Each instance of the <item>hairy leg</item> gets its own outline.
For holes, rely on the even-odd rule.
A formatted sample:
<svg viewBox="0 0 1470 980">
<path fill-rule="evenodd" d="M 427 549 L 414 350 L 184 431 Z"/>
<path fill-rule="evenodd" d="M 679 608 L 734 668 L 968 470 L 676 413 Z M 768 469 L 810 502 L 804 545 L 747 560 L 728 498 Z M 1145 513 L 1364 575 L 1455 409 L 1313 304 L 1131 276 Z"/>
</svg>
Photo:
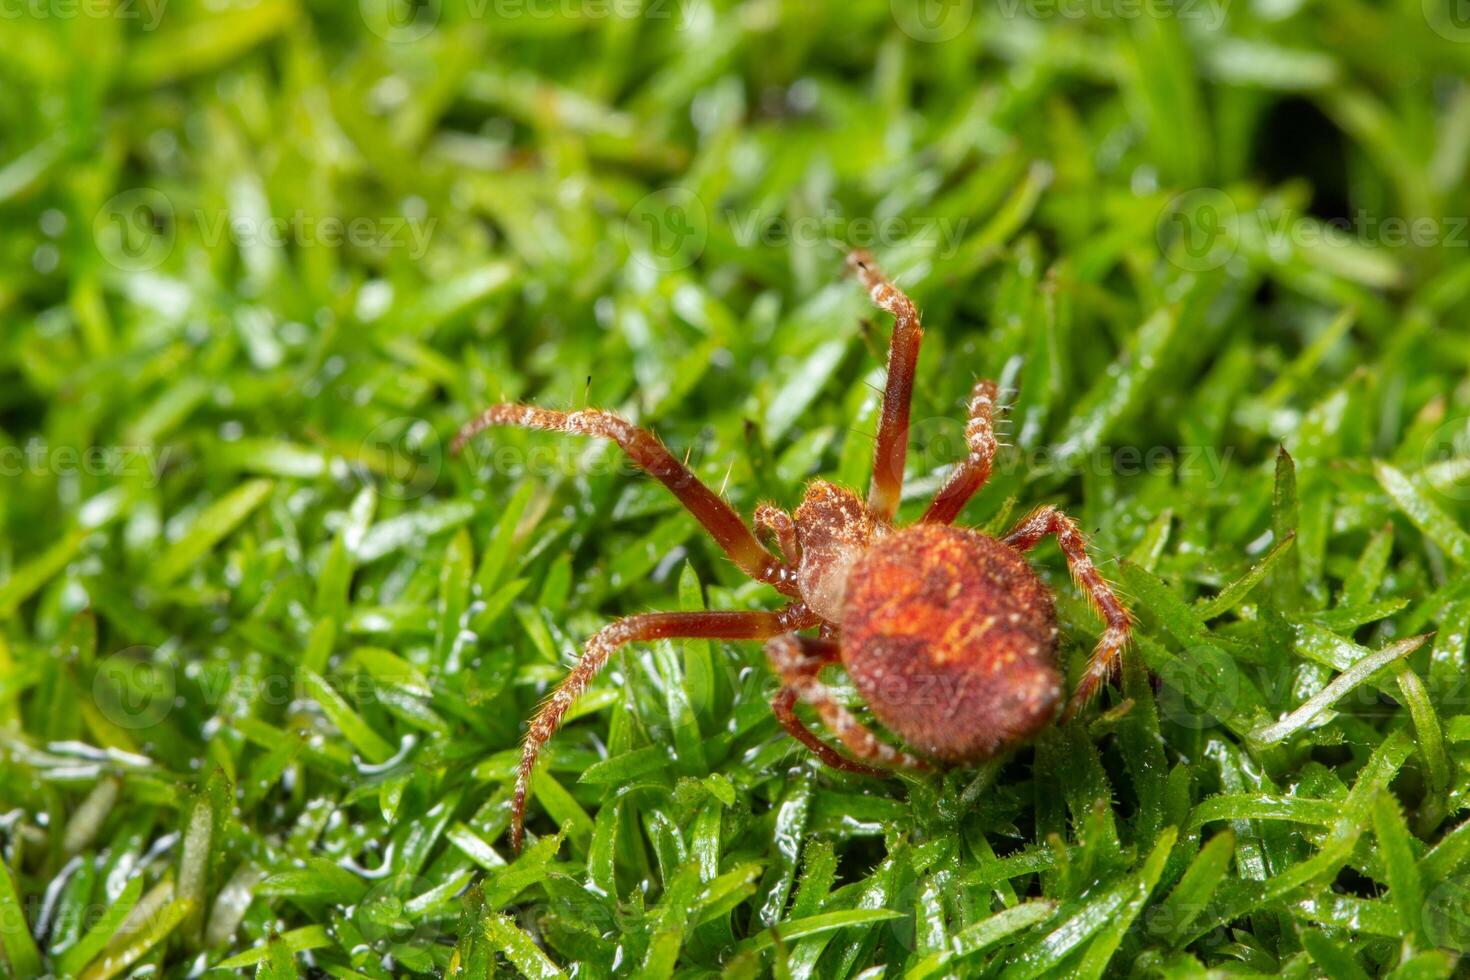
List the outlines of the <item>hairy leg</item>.
<svg viewBox="0 0 1470 980">
<path fill-rule="evenodd" d="M 781 551 L 783 559 L 790 565 L 799 566 L 802 554 L 797 535 L 795 521 L 789 513 L 770 503 L 761 503 L 756 507 L 753 521 L 758 535 L 766 535 L 768 540 L 774 539 Z"/>
<path fill-rule="evenodd" d="M 737 640 L 765 640 L 786 632 L 815 625 L 817 618 L 798 602 L 777 611 L 707 611 L 654 613 L 631 616 L 611 623 L 589 638 L 583 656 L 534 714 L 528 726 L 516 778 L 512 810 L 512 847 L 518 853 L 522 845 L 525 807 L 531 777 L 540 750 L 558 729 L 567 711 L 618 648 L 629 643 L 675 638 L 695 638 Z"/>
<path fill-rule="evenodd" d="M 1073 520 L 1053 507 L 1046 506 L 1026 517 L 1001 540 L 1019 551 L 1027 551 L 1048 534 L 1055 534 L 1075 581 L 1104 620 L 1106 627 L 1064 712 L 1064 720 L 1073 717 L 1095 694 L 1102 683 L 1118 669 L 1120 656 L 1131 635 L 1131 618 L 1123 604 L 1099 573 L 1087 553 L 1085 537 Z"/>
<path fill-rule="evenodd" d="M 791 734 L 813 749 L 824 762 L 837 768 L 886 776 L 882 771 L 837 756 L 841 763 L 830 761 L 837 754 L 808 731 L 790 711 L 791 704 L 796 698 L 813 706 L 824 723 L 854 756 L 888 769 L 897 768 L 927 769 L 927 763 L 880 740 L 835 698 L 830 689 L 816 676 L 823 665 L 837 659 L 839 647 L 835 641 L 805 637 L 790 633 L 771 639 L 766 648 L 771 664 L 785 685 L 772 703 L 778 718 Z"/>
<path fill-rule="evenodd" d="M 824 764 L 833 769 L 876 778 L 883 778 L 889 775 L 888 771 L 853 761 L 842 755 L 826 743 L 795 714 L 794 707 L 799 698 L 795 687 L 785 686 L 780 689 L 772 700 L 771 707 L 778 721 L 787 732 L 809 750 Z"/>
<path fill-rule="evenodd" d="M 885 278 L 866 251 L 857 249 L 848 256 L 848 263 L 868 290 L 875 305 L 893 315 L 895 323 L 890 344 L 887 378 L 876 445 L 872 483 L 869 491 L 868 508 L 874 518 L 890 522 L 899 507 L 909 435 L 910 409 L 915 368 L 922 338 L 922 329 L 917 311 L 909 297 Z"/>
<path fill-rule="evenodd" d="M 993 414 L 998 388 L 994 381 L 981 380 L 974 386 L 969 404 L 969 416 L 965 431 L 969 452 L 967 458 L 959 463 L 944 486 L 936 495 L 923 517 L 924 522 L 948 524 L 954 521 L 965 505 L 984 484 L 990 474 L 997 444 L 994 432 Z"/>
<path fill-rule="evenodd" d="M 696 518 L 740 569 L 753 578 L 772 585 L 789 595 L 795 595 L 794 571 L 769 553 L 730 505 L 701 481 L 671 453 L 651 431 L 636 426 L 609 411 L 587 410 L 568 413 L 516 404 L 499 404 L 489 407 L 462 428 L 451 444 L 451 453 L 458 454 L 471 437 L 492 426 L 513 426 L 605 438 L 616 442 L 636 464 L 665 485 Z"/>
</svg>

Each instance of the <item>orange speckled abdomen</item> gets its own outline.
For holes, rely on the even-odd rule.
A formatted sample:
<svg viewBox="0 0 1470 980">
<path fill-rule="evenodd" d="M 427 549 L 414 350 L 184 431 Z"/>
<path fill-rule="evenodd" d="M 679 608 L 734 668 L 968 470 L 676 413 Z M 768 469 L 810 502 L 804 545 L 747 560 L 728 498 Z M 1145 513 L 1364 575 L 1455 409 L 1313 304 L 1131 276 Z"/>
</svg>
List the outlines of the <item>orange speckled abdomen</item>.
<svg viewBox="0 0 1470 980">
<path fill-rule="evenodd" d="M 877 719 L 909 745 L 934 760 L 956 764 L 981 762 L 1030 738 L 1051 720 L 1062 698 L 1062 678 L 1056 659 L 1057 633 L 1053 595 L 1020 554 L 994 538 L 972 530 L 932 524 L 921 524 L 896 531 L 875 543 L 850 574 L 842 618 L 843 662 Z"/>
</svg>

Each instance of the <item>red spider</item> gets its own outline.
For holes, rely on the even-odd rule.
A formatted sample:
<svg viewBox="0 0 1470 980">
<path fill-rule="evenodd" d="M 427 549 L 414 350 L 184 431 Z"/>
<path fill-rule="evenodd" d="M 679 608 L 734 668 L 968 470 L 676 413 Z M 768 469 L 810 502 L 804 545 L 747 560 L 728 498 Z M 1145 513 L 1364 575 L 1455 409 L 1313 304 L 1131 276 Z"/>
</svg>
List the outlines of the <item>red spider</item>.
<svg viewBox="0 0 1470 980">
<path fill-rule="evenodd" d="M 1094 567 L 1076 523 L 1053 507 L 1040 507 L 1001 539 L 951 524 L 989 475 L 997 443 L 992 429 L 996 384 L 980 380 L 973 389 L 966 432 L 969 451 L 914 526 L 894 527 L 906 457 L 911 396 L 922 331 L 912 300 L 885 279 L 866 252 L 854 251 L 847 260 L 878 306 L 895 317 L 871 487 L 866 505 L 849 489 L 813 480 L 794 516 L 767 502 L 754 510 L 755 530 L 776 540 L 782 558 L 774 557 L 735 511 L 668 451 L 654 434 L 605 411 L 591 410 L 567 413 L 514 404 L 493 405 L 464 427 L 451 446 L 454 453 L 486 427 L 510 425 L 612 439 L 642 468 L 669 488 L 743 572 L 792 599 L 778 611 L 653 612 L 617 620 L 590 637 L 584 654 L 530 721 L 517 774 L 512 815 L 512 847 L 521 847 L 527 791 L 535 761 L 570 707 L 618 647 L 672 637 L 764 641 L 771 665 L 783 682 L 771 706 L 782 726 L 830 767 L 878 776 L 884 771 L 845 757 L 807 728 L 792 709 L 798 700 L 809 703 L 851 756 L 886 767 L 928 768 L 927 761 L 970 765 L 990 758 L 1030 738 L 1053 718 L 1062 696 L 1053 595 L 1022 556 L 1047 534 L 1055 534 L 1073 574 L 1107 624 L 1063 717 L 1074 715 L 1111 673 L 1130 634 L 1130 615 Z M 877 719 L 920 755 L 914 755 L 881 741 L 836 699 L 818 675 L 824 665 L 842 663 Z M 820 626 L 819 637 L 801 634 Z"/>
</svg>

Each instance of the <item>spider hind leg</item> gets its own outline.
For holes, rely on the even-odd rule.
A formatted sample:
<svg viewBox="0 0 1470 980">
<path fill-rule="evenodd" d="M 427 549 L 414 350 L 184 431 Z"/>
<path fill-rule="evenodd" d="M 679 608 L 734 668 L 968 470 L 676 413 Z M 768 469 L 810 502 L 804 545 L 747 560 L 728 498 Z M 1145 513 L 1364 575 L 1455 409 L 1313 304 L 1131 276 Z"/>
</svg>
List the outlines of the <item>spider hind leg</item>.
<svg viewBox="0 0 1470 980">
<path fill-rule="evenodd" d="M 1027 551 L 1048 534 L 1054 534 L 1067 561 L 1073 578 L 1105 622 L 1105 628 L 1063 713 L 1063 721 L 1071 719 L 1094 697 L 1102 685 L 1118 671 L 1121 655 L 1131 636 L 1131 617 L 1124 605 L 1098 571 L 1087 552 L 1085 538 L 1075 521 L 1055 508 L 1049 506 L 1038 509 L 1019 523 L 1001 540 L 1019 551 Z"/>
<path fill-rule="evenodd" d="M 772 703 L 778 718 L 791 734 L 814 751 L 822 761 L 835 768 L 872 775 L 889 775 L 883 771 L 898 768 L 928 769 L 926 762 L 881 740 L 837 700 L 833 692 L 817 676 L 822 666 L 839 658 L 839 648 L 837 641 L 788 633 L 770 640 L 765 647 L 771 663 L 785 685 Z M 825 725 L 859 762 L 843 757 L 803 726 L 790 710 L 797 699 L 812 705 Z M 876 763 L 878 769 L 865 763 Z M 840 762 L 832 762 L 834 755 Z"/>
</svg>

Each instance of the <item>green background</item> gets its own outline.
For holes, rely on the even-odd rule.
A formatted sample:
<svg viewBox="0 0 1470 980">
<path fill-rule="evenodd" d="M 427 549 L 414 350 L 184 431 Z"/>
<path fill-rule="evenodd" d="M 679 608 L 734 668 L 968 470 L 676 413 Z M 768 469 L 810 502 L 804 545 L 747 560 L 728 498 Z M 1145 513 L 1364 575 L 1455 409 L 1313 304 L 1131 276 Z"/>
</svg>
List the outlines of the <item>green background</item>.
<svg viewBox="0 0 1470 980">
<path fill-rule="evenodd" d="M 1470 229 L 1470 15 L 1462 2 L 970 0 L 439 0 L 420 6 L 263 0 L 8 0 L 0 9 L 0 846 L 0 959 L 14 976 L 687 976 L 1450 976 L 1470 943 L 1470 711 L 1465 682 L 1470 610 Z M 451 460 L 446 442 L 477 407 L 502 398 L 615 409 L 653 426 L 744 514 L 761 498 L 792 507 L 813 475 L 865 486 L 888 328 L 841 266 L 847 246 L 867 245 L 921 306 L 926 326 L 903 519 L 913 519 L 961 451 L 963 401 L 975 377 L 999 378 L 1009 405 L 995 477 L 961 520 L 995 532 L 1044 502 L 1075 514 L 1139 623 L 1123 676 L 1088 716 L 982 768 L 877 782 L 823 771 L 770 717 L 773 682 L 757 644 L 662 643 L 621 652 L 544 756 L 521 857 L 505 841 L 521 721 L 605 621 L 654 608 L 773 608 L 776 595 L 743 580 L 666 493 L 602 444 L 502 429 Z M 1033 559 L 1058 592 L 1063 656 L 1074 675 L 1100 629 L 1050 542 Z"/>
</svg>

